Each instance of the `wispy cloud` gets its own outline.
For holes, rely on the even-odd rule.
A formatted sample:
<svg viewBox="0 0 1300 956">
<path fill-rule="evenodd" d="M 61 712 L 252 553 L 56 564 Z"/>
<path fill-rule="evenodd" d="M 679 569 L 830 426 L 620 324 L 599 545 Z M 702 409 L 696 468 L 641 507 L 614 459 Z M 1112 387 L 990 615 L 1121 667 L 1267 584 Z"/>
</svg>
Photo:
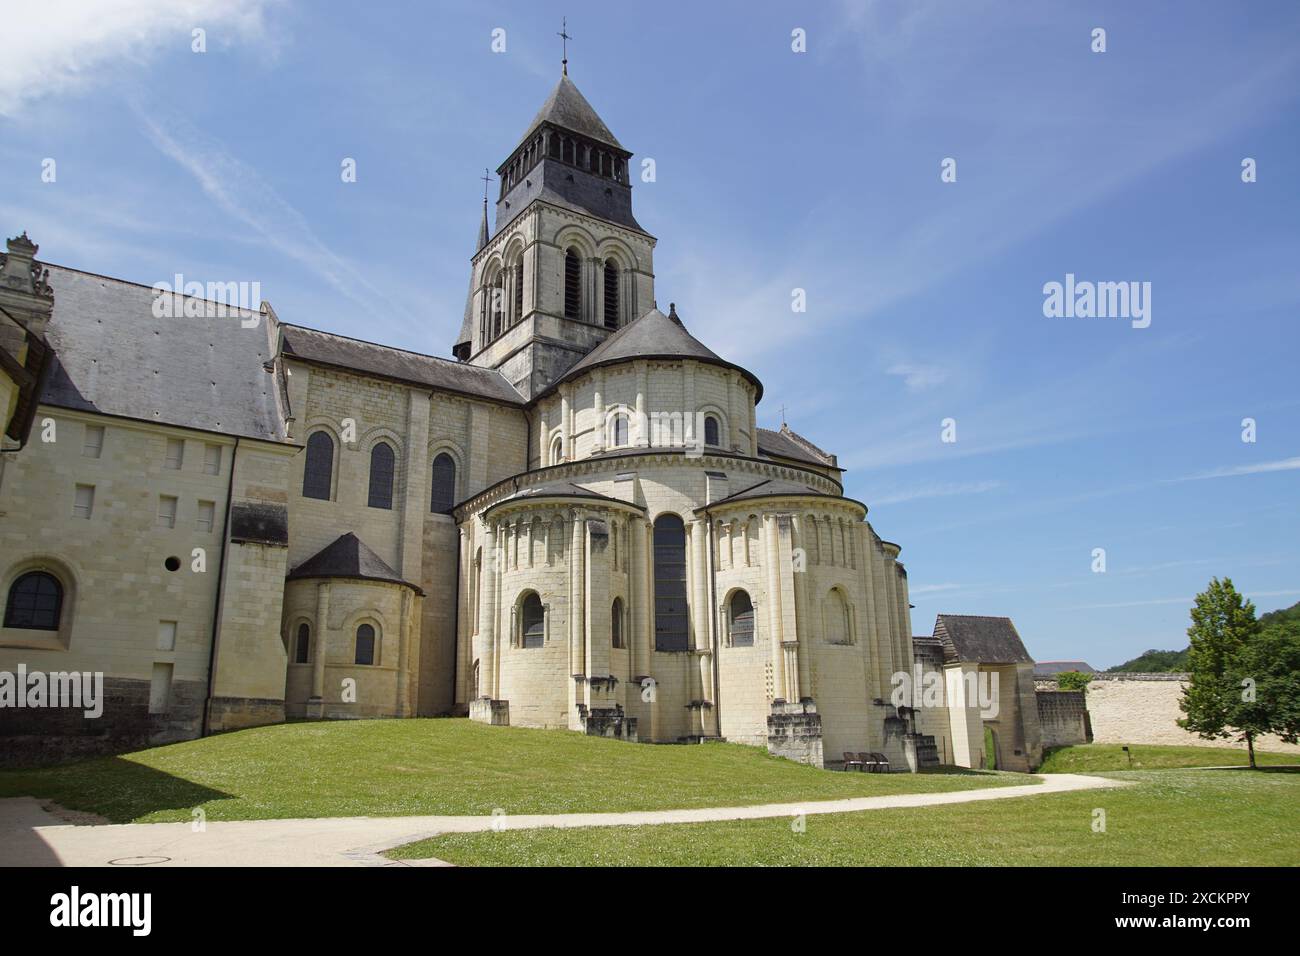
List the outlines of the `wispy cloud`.
<svg viewBox="0 0 1300 956">
<path fill-rule="evenodd" d="M 892 365 L 886 369 L 887 374 L 902 377 L 904 383 L 909 390 L 916 391 L 924 390 L 943 383 L 948 379 L 948 370 L 938 366 L 902 362 Z"/>
<path fill-rule="evenodd" d="M 226 44 L 235 38 L 263 37 L 263 14 L 270 0 L 109 0 L 91 5 L 82 0 L 45 0 L 20 14 L 12 9 L 5 17 L 0 36 L 0 116 L 15 116 L 25 105 L 47 95 L 75 92 L 110 78 L 115 67 L 140 64 L 167 50 L 190 52 L 192 29 L 202 27 L 213 47 Z"/>
<path fill-rule="evenodd" d="M 406 310 L 394 304 L 389 297 L 348 260 L 338 255 L 319 238 L 306 218 L 279 194 L 256 170 L 227 151 L 223 144 L 180 119 L 170 119 L 166 126 L 138 105 L 135 110 L 153 144 L 192 176 L 208 198 L 233 219 L 247 227 L 275 251 L 307 268 L 337 293 L 373 313 L 377 305 L 414 321 Z"/>
<path fill-rule="evenodd" d="M 1300 457 L 1294 457 L 1275 461 L 1253 464 L 1220 468 L 1210 471 L 1168 480 L 1172 482 L 1192 481 L 1216 478 L 1231 477 L 1279 472 L 1284 471 L 1300 470 Z"/>
<path fill-rule="evenodd" d="M 1194 597 L 1185 596 L 1183 597 L 1165 598 L 1109 603 L 1102 603 L 1077 605 L 1066 608 L 1066 610 L 1083 610 L 1110 609 L 1177 604 L 1191 605 L 1196 601 Z M 1285 589 L 1265 591 L 1243 592 L 1244 597 L 1251 599 L 1266 597 L 1282 597 L 1300 594 L 1300 589 Z"/>
<path fill-rule="evenodd" d="M 931 593 L 953 591 L 962 589 L 962 585 L 951 583 L 943 583 L 945 584 L 925 585 L 913 588 L 909 588 L 908 593 L 910 597 Z"/>
<path fill-rule="evenodd" d="M 955 483 L 940 483 L 921 485 L 891 493 L 877 496 L 870 496 L 868 504 L 874 506 L 894 504 L 920 499 L 978 494 L 996 490 L 1002 486 L 1002 482 L 997 480 L 986 480 L 977 482 Z"/>
</svg>

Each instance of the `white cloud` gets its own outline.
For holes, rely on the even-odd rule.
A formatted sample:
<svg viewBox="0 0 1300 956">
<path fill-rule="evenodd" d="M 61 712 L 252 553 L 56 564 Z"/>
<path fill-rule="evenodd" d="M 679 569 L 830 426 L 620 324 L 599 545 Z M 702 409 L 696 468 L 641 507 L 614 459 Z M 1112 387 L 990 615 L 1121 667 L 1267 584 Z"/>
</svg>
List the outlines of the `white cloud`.
<svg viewBox="0 0 1300 956">
<path fill-rule="evenodd" d="M 954 583 L 944 583 L 946 584 L 929 585 L 925 585 L 914 588 L 909 588 L 908 595 L 913 598 L 920 595 L 937 592 L 960 590 L 962 586 Z"/>
<path fill-rule="evenodd" d="M 336 254 L 316 234 L 308 220 L 269 185 L 256 170 L 229 153 L 221 143 L 176 117 L 162 123 L 138 107 L 136 111 L 154 145 L 193 176 L 206 196 L 224 212 L 258 236 L 275 251 L 307 268 L 337 293 L 370 311 L 384 311 L 414 321 L 407 310 L 399 307 L 350 262 Z"/>
<path fill-rule="evenodd" d="M 919 499 L 984 493 L 1001 487 L 1002 482 L 995 480 L 986 480 L 977 482 L 930 484 L 917 486 L 886 495 L 871 497 L 867 503 L 873 507 L 904 502 Z"/>
<path fill-rule="evenodd" d="M 23 106 L 44 96 L 76 92 L 107 78 L 114 68 L 126 64 L 141 65 L 157 54 L 170 50 L 190 53 L 192 29 L 205 28 L 210 51 L 232 39 L 262 36 L 262 14 L 269 0 L 104 0 L 92 4 L 82 0 L 43 0 L 20 14 L 15 9 L 6 14 L 0 36 L 0 116 L 15 116 Z"/>
<path fill-rule="evenodd" d="M 904 383 L 909 390 L 920 391 L 943 383 L 948 377 L 948 371 L 938 366 L 901 362 L 893 365 L 886 369 L 887 374 L 898 376 L 903 378 Z"/>
<path fill-rule="evenodd" d="M 1284 471 L 1300 470 L 1300 456 L 1286 459 L 1249 465 L 1226 467 L 1206 472 L 1170 480 L 1176 482 L 1269 473 Z"/>
</svg>

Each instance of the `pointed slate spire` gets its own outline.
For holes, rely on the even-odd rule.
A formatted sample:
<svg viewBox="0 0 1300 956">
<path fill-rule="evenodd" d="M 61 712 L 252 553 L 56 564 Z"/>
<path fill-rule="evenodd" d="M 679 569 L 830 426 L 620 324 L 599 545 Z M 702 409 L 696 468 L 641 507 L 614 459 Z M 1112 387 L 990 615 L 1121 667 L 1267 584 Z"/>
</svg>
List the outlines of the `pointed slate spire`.
<svg viewBox="0 0 1300 956">
<path fill-rule="evenodd" d="M 487 200 L 484 198 L 482 213 L 477 242 L 475 249 L 476 253 L 481 250 L 487 245 L 489 238 Z"/>
</svg>

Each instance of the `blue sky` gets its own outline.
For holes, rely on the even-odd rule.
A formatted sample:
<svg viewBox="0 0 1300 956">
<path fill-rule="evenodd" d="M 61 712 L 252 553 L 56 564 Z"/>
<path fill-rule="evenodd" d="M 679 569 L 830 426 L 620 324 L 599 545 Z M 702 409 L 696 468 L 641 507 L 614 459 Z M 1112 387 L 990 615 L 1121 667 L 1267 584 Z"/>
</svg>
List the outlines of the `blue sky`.
<svg viewBox="0 0 1300 956">
<path fill-rule="evenodd" d="M 902 545 L 912 587 L 914 631 L 928 634 L 937 612 L 1011 615 L 1036 658 L 1083 657 L 1100 668 L 1153 648 L 1184 647 L 1189 599 L 1214 575 L 1229 575 L 1264 611 L 1300 600 L 1300 392 L 1295 371 L 1300 300 L 1300 7 L 1291 2 L 878 2 L 798 4 L 368 3 L 363 16 L 350 5 L 262 0 L 123 0 L 91 18 L 78 3 L 53 0 L 0 37 L 0 220 L 8 236 L 26 228 L 47 260 L 151 284 L 181 272 L 189 279 L 257 281 L 283 320 L 447 356 L 463 305 L 485 167 L 504 160 L 558 76 L 560 15 L 569 17 L 571 76 L 635 158 L 654 157 L 658 181 L 634 186 L 636 216 L 657 239 L 657 292 L 702 340 L 763 378 L 760 424 L 779 428 L 783 404 L 792 427 L 841 457 L 849 494 L 868 503 L 877 532 Z M 1043 285 L 1070 273 L 1082 280 L 1151 282 L 1151 324 L 1043 316 Z M 1241 183 L 1242 158 L 1257 160 L 1258 182 Z M 207 53 L 191 53 L 192 28 L 207 30 Z M 341 182 L 342 158 L 357 159 L 357 183 Z M 791 313 L 793 288 L 807 289 L 807 313 Z M 940 162 L 957 160 L 957 182 L 940 182 Z M 942 419 L 956 419 L 957 442 L 940 442 Z M 791 52 L 792 29 L 807 31 L 807 53 Z M 1244 417 L 1257 419 L 1257 442 L 1240 440 Z M 1105 54 L 1090 51 L 1093 28 L 1107 30 Z M 506 53 L 490 51 L 492 29 L 506 30 Z M 1106 549 L 1107 572 L 1093 573 L 1093 548 Z M 57 181 L 41 182 L 43 159 L 56 160 Z"/>
</svg>

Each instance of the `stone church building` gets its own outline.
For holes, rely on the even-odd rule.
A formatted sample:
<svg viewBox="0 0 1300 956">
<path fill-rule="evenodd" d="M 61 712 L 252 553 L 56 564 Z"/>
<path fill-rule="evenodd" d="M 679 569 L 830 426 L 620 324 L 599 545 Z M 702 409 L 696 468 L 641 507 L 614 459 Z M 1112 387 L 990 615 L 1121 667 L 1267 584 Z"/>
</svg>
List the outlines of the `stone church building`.
<svg viewBox="0 0 1300 956">
<path fill-rule="evenodd" d="M 761 380 L 691 335 L 689 310 L 658 306 L 653 261 L 656 240 L 633 216 L 631 156 L 565 74 L 501 166 L 493 229 L 484 203 L 462 323 L 448 358 L 432 357 L 282 321 L 267 302 L 250 310 L 39 261 L 27 235 L 10 240 L 0 273 L 0 405 L 7 435 L 0 456 L 0 671 L 103 672 L 105 708 L 96 720 L 70 708 L 0 709 L 0 756 L 66 755 L 144 745 L 289 719 L 462 715 L 491 724 L 562 729 L 653 743 L 727 738 L 818 764 L 836 764 L 844 751 L 885 753 L 894 768 L 982 760 L 984 736 L 957 673 L 1001 668 L 1006 768 L 1026 769 L 1038 760 L 1034 707 L 1018 708 L 1025 681 L 1032 706 L 1032 664 L 1016 636 L 989 661 L 965 660 L 953 639 L 914 649 L 901 548 L 876 534 L 863 503 L 845 496 L 837 457 L 791 430 L 756 427 Z M 942 706 L 926 709 L 892 703 L 893 676 L 917 665 L 947 676 Z"/>
</svg>

